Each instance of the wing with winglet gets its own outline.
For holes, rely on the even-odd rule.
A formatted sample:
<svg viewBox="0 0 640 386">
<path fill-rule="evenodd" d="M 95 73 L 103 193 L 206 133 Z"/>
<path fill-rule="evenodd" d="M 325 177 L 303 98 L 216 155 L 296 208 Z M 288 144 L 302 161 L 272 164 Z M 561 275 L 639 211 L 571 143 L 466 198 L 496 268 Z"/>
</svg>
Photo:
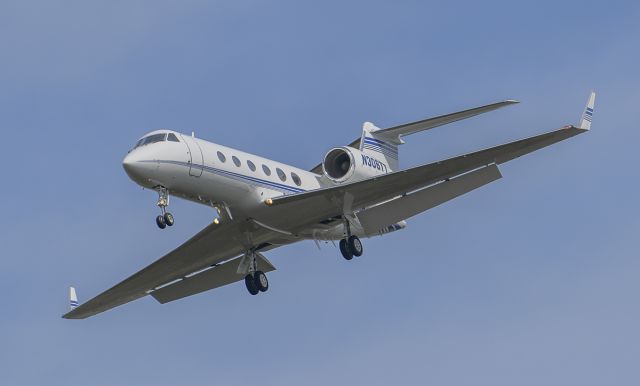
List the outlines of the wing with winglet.
<svg viewBox="0 0 640 386">
<path fill-rule="evenodd" d="M 348 199 L 350 208 L 366 208 L 390 200 L 435 184 L 492 164 L 498 165 L 587 131 L 572 125 L 554 131 L 498 146 L 433 163 L 391 173 L 352 183 L 291 195 L 279 197 L 267 202 L 274 210 L 280 207 L 285 207 L 292 215 L 287 219 L 293 223 L 297 222 L 294 216 L 304 216 L 310 223 L 342 214 L 344 204 Z"/>
<path fill-rule="evenodd" d="M 145 296 L 173 281 L 189 279 L 189 275 L 233 258 L 242 254 L 250 247 L 266 243 L 276 238 L 281 239 L 281 234 L 257 225 L 251 221 L 231 221 L 218 224 L 211 224 L 189 240 L 163 257 L 125 280 L 88 301 L 76 307 L 62 317 L 69 319 L 83 319 Z M 228 281 L 227 276 L 222 280 L 219 276 L 216 280 Z M 249 246 L 247 238 L 250 233 L 251 243 Z M 169 294 L 170 290 L 164 289 L 163 294 Z M 176 296 L 176 291 L 166 297 Z M 191 279 L 190 284 L 194 284 L 197 280 Z M 186 285 L 181 288 L 173 287 L 185 291 Z"/>
</svg>

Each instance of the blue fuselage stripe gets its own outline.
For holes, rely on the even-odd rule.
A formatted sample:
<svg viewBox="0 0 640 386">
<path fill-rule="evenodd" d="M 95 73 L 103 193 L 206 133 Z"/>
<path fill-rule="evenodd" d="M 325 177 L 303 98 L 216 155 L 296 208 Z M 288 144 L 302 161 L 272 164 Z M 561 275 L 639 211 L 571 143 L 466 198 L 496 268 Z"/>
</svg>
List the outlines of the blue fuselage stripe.
<svg viewBox="0 0 640 386">
<path fill-rule="evenodd" d="M 304 189 L 296 188 L 286 185 L 276 183 L 269 181 L 232 172 L 203 165 L 197 165 L 179 161 L 161 160 L 160 163 L 164 163 L 171 164 L 188 167 L 192 167 L 199 168 L 201 167 L 209 173 L 216 174 L 239 179 L 246 180 L 262 185 L 280 190 L 284 190 L 296 193 L 304 192 Z"/>
<path fill-rule="evenodd" d="M 370 144 L 376 146 L 378 146 L 391 152 L 397 153 L 397 147 L 389 145 L 389 144 L 379 141 L 374 140 L 376 139 L 365 137 L 364 142 L 366 144 Z"/>
<path fill-rule="evenodd" d="M 397 159 L 397 154 L 391 153 L 385 150 L 378 147 L 374 147 L 370 145 L 366 144 L 363 147 L 363 149 L 366 149 L 381 153 L 387 157 L 394 158 L 392 159 Z"/>
<path fill-rule="evenodd" d="M 372 144 L 366 142 L 363 144 L 363 148 L 366 148 L 382 152 L 389 155 L 393 156 L 397 158 L 398 153 L 396 152 L 398 151 L 391 151 L 385 148 L 378 145 Z"/>
</svg>

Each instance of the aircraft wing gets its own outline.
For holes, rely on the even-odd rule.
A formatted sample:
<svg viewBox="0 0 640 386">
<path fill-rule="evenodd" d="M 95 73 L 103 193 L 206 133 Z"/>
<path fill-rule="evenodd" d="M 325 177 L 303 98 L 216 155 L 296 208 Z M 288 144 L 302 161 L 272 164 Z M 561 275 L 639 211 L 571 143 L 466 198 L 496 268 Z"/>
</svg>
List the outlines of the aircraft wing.
<svg viewBox="0 0 640 386">
<path fill-rule="evenodd" d="M 473 117 L 477 115 L 485 113 L 520 102 L 513 100 L 506 100 L 499 102 L 461 111 L 443 115 L 392 127 L 383 129 L 376 131 L 376 135 L 388 138 L 391 142 L 400 142 L 400 136 L 408 135 L 465 119 Z M 361 138 L 359 137 L 346 146 L 354 148 L 360 148 L 360 144 Z M 318 174 L 322 174 L 322 165 L 318 164 L 310 171 Z"/>
<path fill-rule="evenodd" d="M 159 287 L 179 279 L 183 279 L 190 274 L 225 261 L 242 254 L 250 247 L 262 244 L 282 235 L 261 227 L 250 221 L 230 221 L 217 224 L 211 224 L 173 251 L 118 284 L 77 307 L 62 317 L 69 319 L 83 319 L 137 299 L 151 293 Z M 188 283 L 193 283 L 202 276 L 210 279 L 212 283 L 217 281 L 223 285 L 243 278 L 243 276 L 236 277 L 231 274 L 227 265 L 224 270 L 220 270 L 221 275 L 217 278 L 212 278 L 209 271 L 207 275 L 197 274 Z M 165 287 L 158 295 L 162 294 L 164 303 L 167 297 L 180 297 L 180 295 L 168 294 L 168 286 L 171 290 L 181 288 L 182 293 L 190 291 L 194 293 L 202 292 L 195 289 L 184 290 L 184 285 L 178 286 L 170 285 Z M 265 271 L 275 269 L 268 262 L 265 266 Z M 160 301 L 159 297 L 153 296 Z"/>
<path fill-rule="evenodd" d="M 572 125 L 554 131 L 441 161 L 379 176 L 356 182 L 272 199 L 270 206 L 274 209 L 281 206 L 286 207 L 288 212 L 307 217 L 309 222 L 315 222 L 371 206 L 474 170 L 492 164 L 498 165 L 537 150 L 587 131 L 587 129 L 579 128 Z"/>
</svg>

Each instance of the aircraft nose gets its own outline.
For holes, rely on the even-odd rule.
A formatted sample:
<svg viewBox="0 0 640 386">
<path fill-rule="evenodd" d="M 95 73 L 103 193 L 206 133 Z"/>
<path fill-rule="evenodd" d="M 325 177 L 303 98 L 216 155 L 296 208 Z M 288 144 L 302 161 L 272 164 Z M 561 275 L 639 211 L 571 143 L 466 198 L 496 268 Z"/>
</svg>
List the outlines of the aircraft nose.
<svg viewBox="0 0 640 386">
<path fill-rule="evenodd" d="M 140 161 L 139 157 L 134 152 L 130 152 L 123 160 L 122 164 L 125 171 L 133 180 L 138 180 L 142 175 L 142 170 L 143 168 Z"/>
</svg>

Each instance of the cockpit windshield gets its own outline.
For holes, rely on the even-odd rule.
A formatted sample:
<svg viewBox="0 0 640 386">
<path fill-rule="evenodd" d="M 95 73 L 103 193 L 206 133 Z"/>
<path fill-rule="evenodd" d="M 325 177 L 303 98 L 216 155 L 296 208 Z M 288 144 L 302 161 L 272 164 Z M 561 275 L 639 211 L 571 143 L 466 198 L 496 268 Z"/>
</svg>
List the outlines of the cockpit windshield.
<svg viewBox="0 0 640 386">
<path fill-rule="evenodd" d="M 139 140 L 134 147 L 134 149 L 142 146 L 158 142 L 167 141 L 175 142 L 179 142 L 179 141 L 176 135 L 172 133 L 161 133 L 157 134 L 153 134 L 145 137 Z"/>
</svg>

